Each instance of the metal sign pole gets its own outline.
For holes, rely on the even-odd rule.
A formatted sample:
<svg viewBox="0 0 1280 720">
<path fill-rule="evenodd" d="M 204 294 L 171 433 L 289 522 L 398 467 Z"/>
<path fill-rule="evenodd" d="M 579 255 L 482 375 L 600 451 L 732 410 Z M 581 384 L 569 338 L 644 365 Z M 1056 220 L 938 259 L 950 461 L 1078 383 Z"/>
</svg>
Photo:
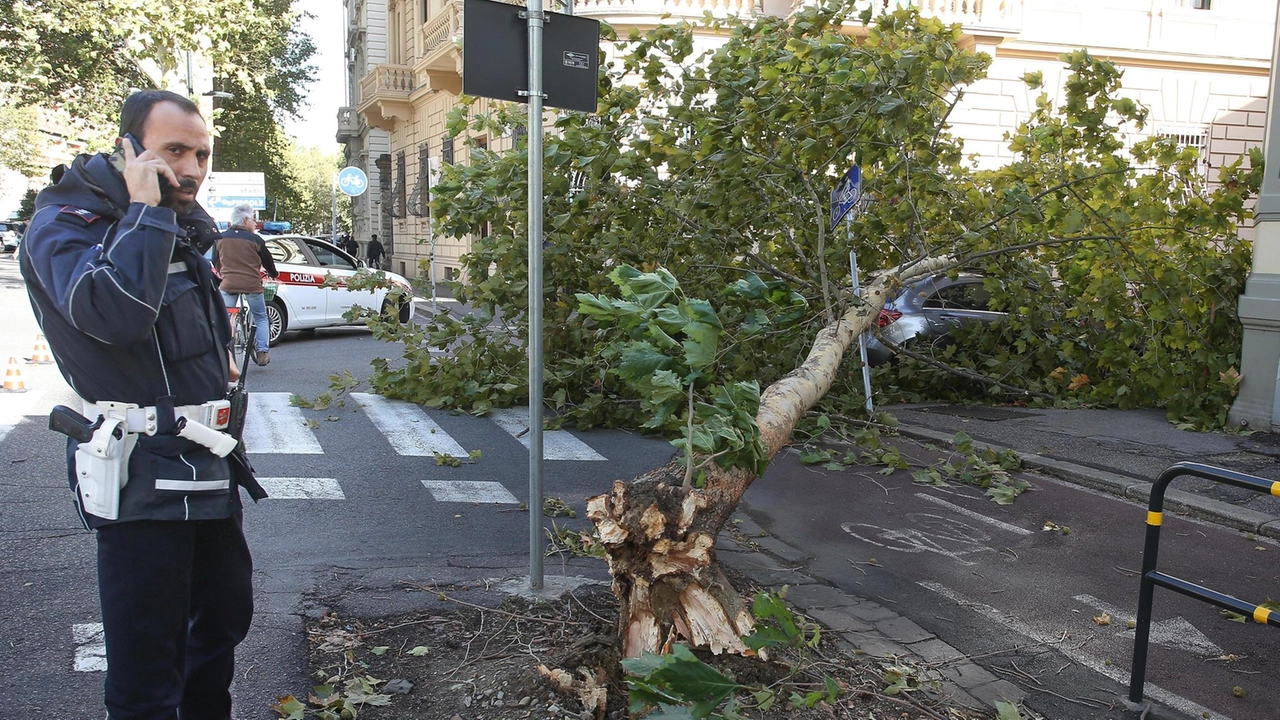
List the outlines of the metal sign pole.
<svg viewBox="0 0 1280 720">
<path fill-rule="evenodd" d="M 874 420 L 872 394 L 869 368 L 867 362 L 866 339 L 866 332 L 859 334 L 858 338 L 865 397 L 865 406 L 870 420 Z M 860 281 L 855 251 L 849 251 L 853 290 L 856 295 L 861 295 Z M 847 224 L 851 246 L 853 239 L 852 220 L 852 215 L 849 215 Z"/>
<path fill-rule="evenodd" d="M 542 61 L 544 17 L 542 0 L 528 0 L 527 8 L 529 61 L 528 93 L 528 182 L 529 350 L 529 479 L 530 589 L 540 591 L 543 587 L 543 556 L 542 547 L 543 525 L 543 339 L 542 331 L 543 297 L 542 241 L 543 237 L 543 65 Z"/>
</svg>

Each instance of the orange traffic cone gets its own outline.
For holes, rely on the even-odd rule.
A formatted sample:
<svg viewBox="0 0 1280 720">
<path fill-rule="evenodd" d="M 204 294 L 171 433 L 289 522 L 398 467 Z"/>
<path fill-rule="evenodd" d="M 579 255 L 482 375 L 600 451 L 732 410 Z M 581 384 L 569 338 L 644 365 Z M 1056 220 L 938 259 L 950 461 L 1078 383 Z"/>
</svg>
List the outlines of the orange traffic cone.
<svg viewBox="0 0 1280 720">
<path fill-rule="evenodd" d="M 16 357 L 11 357 L 8 362 L 5 373 L 2 390 L 6 392 L 26 392 L 25 384 L 21 378 L 20 368 Z"/>
<path fill-rule="evenodd" d="M 30 364 L 51 364 L 53 361 L 46 341 L 43 335 L 37 335 L 32 355 L 27 361 Z"/>
</svg>

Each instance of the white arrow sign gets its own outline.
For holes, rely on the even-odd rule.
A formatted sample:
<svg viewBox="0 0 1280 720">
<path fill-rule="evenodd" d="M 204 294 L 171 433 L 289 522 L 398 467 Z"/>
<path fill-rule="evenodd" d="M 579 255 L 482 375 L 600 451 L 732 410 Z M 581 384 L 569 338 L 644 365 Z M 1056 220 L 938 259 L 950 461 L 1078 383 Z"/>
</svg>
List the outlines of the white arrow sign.
<svg viewBox="0 0 1280 720">
<path fill-rule="evenodd" d="M 1218 656 L 1224 654 L 1222 649 L 1215 644 L 1188 621 L 1179 616 L 1169 619 L 1152 623 L 1150 630 L 1150 642 L 1170 648 L 1184 650 L 1193 654 L 1205 656 Z M 1136 616 L 1087 594 L 1074 596 L 1074 599 L 1111 616 L 1112 620 L 1126 626 L 1130 622 L 1136 622 Z M 1135 630 L 1130 629 L 1121 634 L 1132 638 L 1135 634 Z"/>
</svg>

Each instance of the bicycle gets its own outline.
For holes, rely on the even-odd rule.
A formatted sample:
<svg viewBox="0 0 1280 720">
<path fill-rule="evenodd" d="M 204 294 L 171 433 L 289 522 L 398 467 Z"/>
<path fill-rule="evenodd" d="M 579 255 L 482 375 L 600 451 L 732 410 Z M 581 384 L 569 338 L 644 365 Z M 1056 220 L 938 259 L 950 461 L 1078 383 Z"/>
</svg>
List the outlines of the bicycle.
<svg viewBox="0 0 1280 720">
<path fill-rule="evenodd" d="M 232 334 L 232 355 L 238 362 L 242 372 L 247 368 L 251 355 L 254 350 L 256 328 L 244 294 L 238 294 L 236 305 L 227 308 Z"/>
</svg>

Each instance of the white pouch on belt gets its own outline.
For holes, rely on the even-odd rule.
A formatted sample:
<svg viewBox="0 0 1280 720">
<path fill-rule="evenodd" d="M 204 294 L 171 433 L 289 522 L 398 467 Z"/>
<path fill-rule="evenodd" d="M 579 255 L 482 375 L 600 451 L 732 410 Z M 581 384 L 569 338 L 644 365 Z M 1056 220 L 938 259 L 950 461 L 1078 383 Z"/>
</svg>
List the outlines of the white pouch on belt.
<svg viewBox="0 0 1280 720">
<path fill-rule="evenodd" d="M 137 435 L 127 432 L 127 425 L 123 419 L 116 417 L 104 417 L 102 424 L 95 432 L 91 440 L 78 446 L 75 453 L 75 462 L 78 488 L 84 511 L 103 519 L 114 520 L 118 518 L 120 494 L 128 479 L 128 462 L 137 440 Z"/>
</svg>

